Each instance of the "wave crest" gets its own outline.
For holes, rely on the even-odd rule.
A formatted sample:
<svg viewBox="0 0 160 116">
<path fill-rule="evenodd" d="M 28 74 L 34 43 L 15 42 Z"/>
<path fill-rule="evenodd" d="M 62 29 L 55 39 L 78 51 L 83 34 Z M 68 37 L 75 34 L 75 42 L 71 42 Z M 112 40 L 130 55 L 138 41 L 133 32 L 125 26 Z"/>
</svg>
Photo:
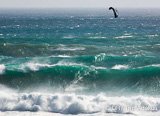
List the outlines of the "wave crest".
<svg viewBox="0 0 160 116">
<path fill-rule="evenodd" d="M 0 64 L 0 74 L 3 74 L 5 70 L 5 65 L 4 64 Z"/>
</svg>

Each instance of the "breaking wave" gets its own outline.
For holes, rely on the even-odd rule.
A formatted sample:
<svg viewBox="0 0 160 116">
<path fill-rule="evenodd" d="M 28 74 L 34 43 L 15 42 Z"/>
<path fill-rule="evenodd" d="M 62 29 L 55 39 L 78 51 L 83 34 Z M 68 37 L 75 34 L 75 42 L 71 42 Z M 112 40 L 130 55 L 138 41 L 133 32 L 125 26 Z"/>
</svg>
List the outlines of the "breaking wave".
<svg viewBox="0 0 160 116">
<path fill-rule="evenodd" d="M 34 112 L 41 111 L 56 113 L 65 114 L 87 114 L 102 113 L 106 113 L 127 114 L 133 114 L 139 111 L 153 112 L 157 112 L 160 110 L 159 105 L 160 107 L 160 99 L 155 97 L 134 96 L 130 97 L 110 97 L 104 94 L 92 95 L 82 95 L 62 93 L 49 94 L 45 93 L 21 93 L 13 92 L 8 94 L 3 91 L 4 92 L 0 92 L 1 93 L 0 100 L 1 104 L 0 105 L 0 111 L 30 111 Z"/>
</svg>

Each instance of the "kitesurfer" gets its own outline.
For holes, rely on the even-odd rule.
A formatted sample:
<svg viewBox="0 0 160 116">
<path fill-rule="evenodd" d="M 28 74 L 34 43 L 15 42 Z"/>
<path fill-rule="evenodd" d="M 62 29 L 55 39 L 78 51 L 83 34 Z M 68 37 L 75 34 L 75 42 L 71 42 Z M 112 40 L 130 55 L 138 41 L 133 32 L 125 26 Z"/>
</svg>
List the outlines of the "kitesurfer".
<svg viewBox="0 0 160 116">
<path fill-rule="evenodd" d="M 109 10 L 112 10 L 114 14 L 114 17 L 117 18 L 118 18 L 118 11 L 112 7 L 109 7 Z"/>
</svg>

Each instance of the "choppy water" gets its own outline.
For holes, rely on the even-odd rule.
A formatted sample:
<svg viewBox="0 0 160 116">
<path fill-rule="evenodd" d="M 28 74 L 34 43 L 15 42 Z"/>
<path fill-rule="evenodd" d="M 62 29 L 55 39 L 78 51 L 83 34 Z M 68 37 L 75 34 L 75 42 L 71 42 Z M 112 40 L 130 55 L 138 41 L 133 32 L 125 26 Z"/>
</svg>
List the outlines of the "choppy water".
<svg viewBox="0 0 160 116">
<path fill-rule="evenodd" d="M 79 15 L 65 15 L 61 16 L 57 15 L 47 15 L 39 14 L 34 16 L 34 14 L 30 13 L 26 15 L 19 14 L 3 13 L 0 17 L 0 75 L 1 93 L 0 100 L 3 105 L 0 105 L 0 111 L 44 111 L 63 114 L 92 114 L 101 112 L 110 113 L 131 114 L 134 112 L 123 110 L 128 107 L 136 107 L 140 108 L 147 107 L 154 108 L 147 111 L 158 112 L 160 103 L 159 101 L 160 63 L 160 18 L 157 16 L 126 16 L 114 19 L 109 16 L 97 15 L 93 16 L 87 15 L 83 16 Z M 120 109 L 111 109 L 113 106 L 118 106 Z"/>
</svg>

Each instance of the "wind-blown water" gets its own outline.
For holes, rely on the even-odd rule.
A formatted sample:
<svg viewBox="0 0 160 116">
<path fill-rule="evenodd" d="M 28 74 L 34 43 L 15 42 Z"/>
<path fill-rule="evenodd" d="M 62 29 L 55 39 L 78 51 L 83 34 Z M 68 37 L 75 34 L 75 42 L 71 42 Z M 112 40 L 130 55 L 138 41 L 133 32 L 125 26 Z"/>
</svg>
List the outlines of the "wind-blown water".
<svg viewBox="0 0 160 116">
<path fill-rule="evenodd" d="M 35 112 L 58 113 L 59 115 L 74 114 L 80 114 L 85 115 L 89 114 L 96 115 L 123 114 L 129 115 L 136 114 L 154 113 L 158 115 L 160 108 L 160 103 L 159 99 L 160 91 L 160 20 L 159 16 L 126 16 L 115 19 L 110 18 L 110 16 L 102 15 L 72 15 L 70 14 L 61 16 L 53 13 L 45 15 L 43 14 L 23 14 L 1 13 L 0 20 L 0 103 L 0 110 L 3 114 L 8 111 L 22 111 L 27 113 L 27 111 Z"/>
</svg>

